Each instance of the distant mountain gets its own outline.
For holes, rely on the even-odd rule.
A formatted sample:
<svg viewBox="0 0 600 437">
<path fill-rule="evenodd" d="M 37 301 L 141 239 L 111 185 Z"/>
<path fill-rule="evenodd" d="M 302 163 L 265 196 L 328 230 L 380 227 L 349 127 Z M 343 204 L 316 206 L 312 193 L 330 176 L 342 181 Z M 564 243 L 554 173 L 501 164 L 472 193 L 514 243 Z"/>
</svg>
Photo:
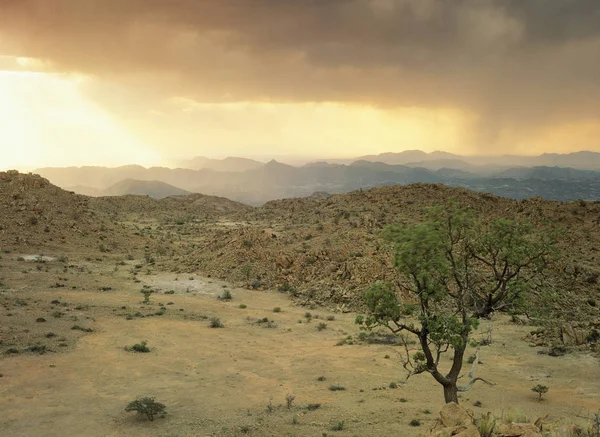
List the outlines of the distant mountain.
<svg viewBox="0 0 600 437">
<path fill-rule="evenodd" d="M 58 186 L 67 187 L 77 187 L 87 194 L 93 194 L 94 190 L 104 190 L 127 179 L 134 180 L 145 186 L 134 192 L 156 196 L 182 194 L 176 189 L 224 197 L 249 204 L 258 205 L 270 200 L 294 197 L 302 197 L 321 191 L 334 194 L 379 186 L 404 185 L 420 182 L 427 183 L 438 183 L 481 191 L 518 199 L 538 196 L 551 200 L 600 200 L 600 171 L 551 166 L 505 166 L 512 157 L 503 157 L 491 163 L 481 161 L 474 163 L 472 157 L 454 158 L 443 152 L 426 153 L 417 151 L 409 151 L 402 154 L 384 154 L 389 161 L 408 160 L 407 164 L 390 164 L 380 161 L 381 155 L 374 155 L 375 162 L 365 159 L 355 161 L 347 165 L 318 162 L 296 167 L 273 160 L 255 168 L 237 172 L 206 169 L 196 170 L 177 168 L 152 167 L 147 169 L 139 166 L 128 166 L 113 168 L 92 167 L 40 169 L 36 171 Z M 553 160 L 567 160 L 575 164 L 586 156 L 592 164 L 597 154 L 582 151 L 583 155 L 576 154 L 553 156 Z M 116 186 L 111 193 L 120 194 L 132 192 L 133 187 Z M 172 187 L 159 190 L 154 185 L 159 181 Z M 545 157 L 519 157 L 532 161 L 551 158 Z"/>
<path fill-rule="evenodd" d="M 344 164 L 350 164 L 355 161 L 381 162 L 392 165 L 405 165 L 415 167 L 422 167 L 432 170 L 436 170 L 443 167 L 454 168 L 479 174 L 488 174 L 492 171 L 500 171 L 515 167 L 537 167 L 541 166 L 552 167 L 564 167 L 593 170 L 600 170 L 600 153 L 596 152 L 584 151 L 562 154 L 544 154 L 536 156 L 507 155 L 495 156 L 463 156 L 440 151 L 428 153 L 418 150 L 408 150 L 403 152 L 393 153 L 383 153 L 375 155 L 367 155 L 351 159 L 342 160 L 338 159 L 325 160 L 329 163 Z"/>
<path fill-rule="evenodd" d="M 376 155 L 367 155 L 356 158 L 357 161 L 362 160 L 366 161 L 379 162 L 395 165 L 401 165 L 410 163 L 440 160 L 459 160 L 463 158 L 461 156 L 439 151 L 428 153 L 418 150 L 409 150 L 396 153 L 389 152 Z"/>
<path fill-rule="evenodd" d="M 141 195 L 148 196 L 155 199 L 160 199 L 171 196 L 178 195 L 186 195 L 191 194 L 190 192 L 173 186 L 161 181 L 144 181 L 129 179 L 125 179 L 109 187 L 102 192 L 103 196 Z"/>
<path fill-rule="evenodd" d="M 235 157 L 228 157 L 220 160 L 218 159 L 212 159 L 200 156 L 199 156 L 189 160 L 180 162 L 180 167 L 183 168 L 196 170 L 207 169 L 225 172 L 238 172 L 257 169 L 263 166 L 263 163 L 251 159 Z"/>
</svg>

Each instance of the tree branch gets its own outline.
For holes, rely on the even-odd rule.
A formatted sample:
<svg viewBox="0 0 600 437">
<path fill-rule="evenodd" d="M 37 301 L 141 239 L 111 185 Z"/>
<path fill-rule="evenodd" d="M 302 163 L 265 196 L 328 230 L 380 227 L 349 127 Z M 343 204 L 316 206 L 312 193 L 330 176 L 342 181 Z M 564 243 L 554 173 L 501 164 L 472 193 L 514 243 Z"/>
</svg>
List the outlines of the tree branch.
<svg viewBox="0 0 600 437">
<path fill-rule="evenodd" d="M 477 349 L 474 362 L 471 369 L 468 375 L 470 379 L 467 385 L 463 386 L 457 386 L 457 391 L 464 392 L 470 390 L 476 381 L 481 381 L 491 386 L 495 386 L 496 384 L 488 381 L 483 378 L 479 377 L 473 377 L 479 360 L 479 349 Z"/>
</svg>

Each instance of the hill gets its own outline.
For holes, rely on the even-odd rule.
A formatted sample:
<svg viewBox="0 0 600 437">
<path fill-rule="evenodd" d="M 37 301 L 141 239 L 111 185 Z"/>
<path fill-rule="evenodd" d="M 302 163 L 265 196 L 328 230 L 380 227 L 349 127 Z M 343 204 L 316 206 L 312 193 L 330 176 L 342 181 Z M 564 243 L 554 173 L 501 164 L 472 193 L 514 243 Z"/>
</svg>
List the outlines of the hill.
<svg viewBox="0 0 600 437">
<path fill-rule="evenodd" d="M 90 204 L 90 198 L 60 189 L 39 175 L 21 174 L 15 171 L 0 172 L 0 246 L 5 250 L 17 250 L 27 253 L 40 253 L 43 249 L 59 247 L 68 250 L 80 247 L 87 247 L 92 250 L 127 252 L 131 247 L 142 242 L 124 226 L 113 222 L 101 211 L 95 210 Z"/>
<path fill-rule="evenodd" d="M 131 179 L 126 179 L 109 187 L 102 192 L 102 195 L 107 196 L 116 196 L 129 195 L 127 194 L 148 196 L 156 199 L 160 199 L 171 196 L 180 195 L 186 195 L 191 194 L 190 192 L 176 187 L 160 181 L 143 181 Z"/>
<path fill-rule="evenodd" d="M 230 218 L 232 225 L 202 228 L 195 238 L 202 243 L 197 249 L 189 248 L 171 260 L 165 260 L 164 268 L 182 272 L 200 272 L 231 281 L 238 281 L 256 288 L 275 288 L 290 292 L 304 304 L 318 303 L 343 308 L 353 308 L 365 287 L 377 280 L 397 281 L 390 249 L 379 237 L 381 230 L 389 223 L 415 223 L 422 218 L 426 207 L 453 199 L 476 210 L 479 216 L 487 220 L 500 217 L 530 219 L 540 230 L 545 226 L 562 227 L 565 231 L 560 243 L 561 251 L 560 267 L 550 272 L 547 279 L 558 290 L 554 301 L 546 304 L 549 311 L 565 316 L 569 303 L 577 301 L 578 317 L 598 317 L 596 308 L 586 304 L 586 299 L 598 299 L 599 272 L 596 253 L 600 245 L 600 202 L 574 202 L 566 203 L 547 201 L 537 198 L 517 201 L 459 188 L 452 188 L 437 184 L 415 184 L 407 186 L 382 187 L 319 198 L 312 197 L 274 201 Z"/>
</svg>

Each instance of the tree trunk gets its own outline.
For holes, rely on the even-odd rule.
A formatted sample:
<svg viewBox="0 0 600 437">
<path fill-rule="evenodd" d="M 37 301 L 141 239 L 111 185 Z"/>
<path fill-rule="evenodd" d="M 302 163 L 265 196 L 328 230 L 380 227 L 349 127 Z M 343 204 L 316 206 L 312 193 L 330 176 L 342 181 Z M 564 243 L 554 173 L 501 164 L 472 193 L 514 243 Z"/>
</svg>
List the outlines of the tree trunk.
<svg viewBox="0 0 600 437">
<path fill-rule="evenodd" d="M 456 382 L 451 383 L 446 385 L 443 385 L 444 391 L 445 404 L 446 403 L 450 403 L 454 402 L 454 403 L 458 404 L 458 394 Z"/>
</svg>

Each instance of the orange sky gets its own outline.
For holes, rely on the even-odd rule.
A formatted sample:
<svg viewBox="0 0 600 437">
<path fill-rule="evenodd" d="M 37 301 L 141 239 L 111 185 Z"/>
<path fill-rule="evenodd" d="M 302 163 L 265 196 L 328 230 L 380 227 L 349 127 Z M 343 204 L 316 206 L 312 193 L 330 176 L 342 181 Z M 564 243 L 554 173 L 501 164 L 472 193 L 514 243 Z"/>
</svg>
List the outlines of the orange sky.
<svg viewBox="0 0 600 437">
<path fill-rule="evenodd" d="M 245 156 L 348 157 L 406 149 L 441 150 L 465 154 L 542 153 L 600 149 L 600 3 L 596 1 L 530 0 L 367 0 L 282 2 L 278 0 L 181 0 L 177 2 L 132 0 L 3 0 L 0 6 L 0 168 L 75 165 L 118 165 L 123 164 L 166 165 L 180 158 L 202 155 L 214 157 Z"/>
</svg>

